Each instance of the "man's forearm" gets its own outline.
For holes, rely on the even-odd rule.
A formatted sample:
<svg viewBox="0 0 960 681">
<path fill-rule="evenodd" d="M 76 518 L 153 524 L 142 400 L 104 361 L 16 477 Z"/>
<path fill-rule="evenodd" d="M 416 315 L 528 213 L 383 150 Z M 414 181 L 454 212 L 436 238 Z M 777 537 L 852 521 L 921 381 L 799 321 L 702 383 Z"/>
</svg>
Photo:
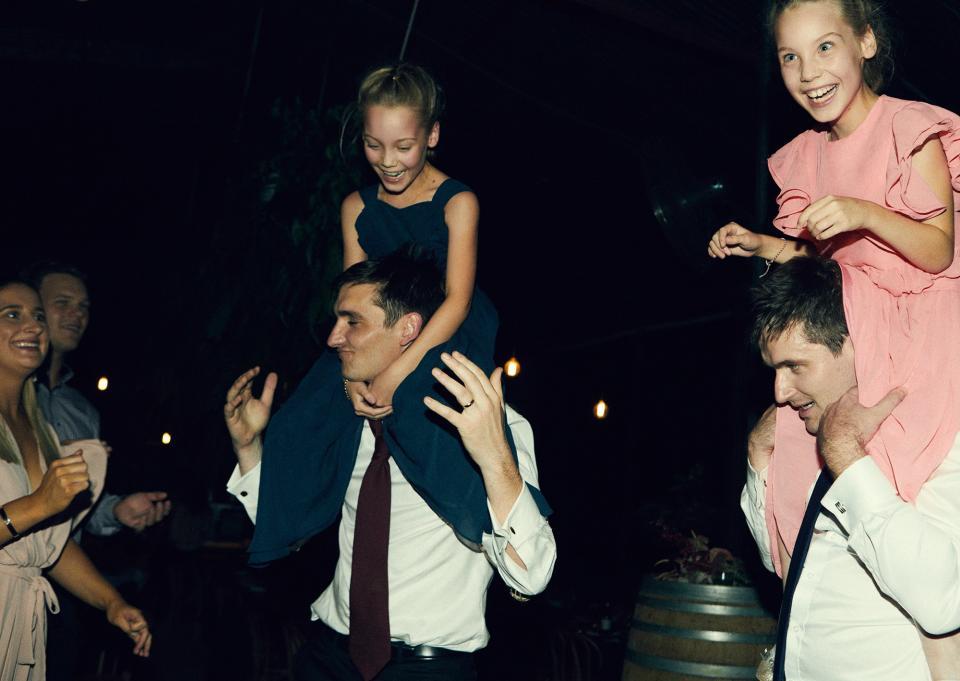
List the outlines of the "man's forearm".
<svg viewBox="0 0 960 681">
<path fill-rule="evenodd" d="M 238 447 L 234 444 L 234 448 L 241 475 L 244 475 L 260 463 L 262 456 L 262 436 L 258 435 L 250 444 L 243 447 Z"/>
</svg>

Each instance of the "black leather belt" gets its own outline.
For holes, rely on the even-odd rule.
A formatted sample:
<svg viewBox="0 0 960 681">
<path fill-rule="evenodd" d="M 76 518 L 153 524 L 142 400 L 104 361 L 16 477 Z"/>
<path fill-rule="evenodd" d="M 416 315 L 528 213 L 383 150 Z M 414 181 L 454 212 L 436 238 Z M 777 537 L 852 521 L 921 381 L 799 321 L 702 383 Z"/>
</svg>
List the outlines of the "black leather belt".
<svg viewBox="0 0 960 681">
<path fill-rule="evenodd" d="M 440 647 L 425 645 L 411 646 L 397 642 L 391 642 L 392 659 L 397 660 L 413 658 L 446 658 L 472 656 L 472 652 L 456 651 Z M 349 637 L 334 630 L 322 622 L 317 620 L 314 625 L 322 628 L 328 635 L 332 636 L 339 646 L 345 650 L 348 648 Z"/>
<path fill-rule="evenodd" d="M 425 645 L 413 646 L 409 646 L 397 643 L 391 643 L 392 653 L 392 659 L 397 660 L 410 658 L 414 657 L 419 658 L 446 658 L 460 656 L 467 656 L 472 653 L 467 652 L 450 650 L 445 648 Z"/>
</svg>

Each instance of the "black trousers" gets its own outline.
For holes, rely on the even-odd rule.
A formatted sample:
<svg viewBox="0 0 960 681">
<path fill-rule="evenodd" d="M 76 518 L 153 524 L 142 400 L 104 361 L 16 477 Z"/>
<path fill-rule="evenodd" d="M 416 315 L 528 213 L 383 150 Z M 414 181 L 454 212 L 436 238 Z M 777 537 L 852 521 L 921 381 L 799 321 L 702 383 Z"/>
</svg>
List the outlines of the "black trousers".
<svg viewBox="0 0 960 681">
<path fill-rule="evenodd" d="M 294 664 L 294 681 L 363 681 L 349 655 L 346 637 L 334 631 L 320 621 L 310 623 L 307 639 L 297 655 Z M 473 654 L 464 653 L 448 656 L 430 658 L 408 656 L 395 656 L 376 677 L 376 681 L 476 681 L 476 672 Z"/>
</svg>

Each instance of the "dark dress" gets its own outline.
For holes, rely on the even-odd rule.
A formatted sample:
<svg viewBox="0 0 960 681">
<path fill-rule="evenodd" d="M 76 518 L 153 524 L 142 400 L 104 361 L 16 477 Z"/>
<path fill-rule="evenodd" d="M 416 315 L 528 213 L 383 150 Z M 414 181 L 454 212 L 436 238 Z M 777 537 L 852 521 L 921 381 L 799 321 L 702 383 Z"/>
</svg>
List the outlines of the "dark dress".
<svg viewBox="0 0 960 681">
<path fill-rule="evenodd" d="M 353 469 L 363 424 L 344 395 L 340 365 L 335 353 L 327 352 L 322 355 L 285 405 L 273 416 L 264 441 L 257 522 L 250 550 L 250 563 L 262 564 L 284 556 L 337 519 Z M 423 396 L 430 395 L 457 408 L 450 395 L 434 380 L 430 369 L 443 366 L 439 358 L 441 352 L 457 350 L 468 356 L 488 374 L 493 370 L 493 349 L 498 320 L 496 312 L 488 297 L 476 289 L 468 317 L 450 341 L 429 351 L 416 369 L 397 388 L 392 401 L 393 413 L 383 421 L 390 453 L 406 478 L 436 513 L 450 524 L 464 540 L 479 545 L 483 534 L 492 530 L 483 479 L 465 450 L 455 429 L 423 406 Z M 413 241 L 432 253 L 439 267 L 445 269 L 448 238 L 443 209 L 452 196 L 469 189 L 463 184 L 449 178 L 438 187 L 432 200 L 398 209 L 377 199 L 377 185 L 359 191 L 365 205 L 355 223 L 361 246 L 370 259 L 382 257 Z M 551 511 L 538 489 L 529 487 L 544 516 Z M 512 435 L 507 428 L 509 444 L 515 452 Z"/>
<path fill-rule="evenodd" d="M 441 271 L 445 271 L 448 251 L 449 231 L 444 218 L 445 206 L 454 195 L 471 190 L 459 181 L 448 177 L 436 190 L 432 199 L 403 208 L 396 208 L 378 199 L 378 184 L 360 190 L 360 195 L 365 206 L 355 222 L 361 247 L 370 259 L 378 259 L 412 242 L 424 248 L 433 257 Z M 498 315 L 490 299 L 480 290 L 476 288 L 469 314 L 462 324 L 456 336 L 446 345 L 465 354 L 488 374 L 493 370 L 494 343 L 498 325 Z M 426 366 L 427 374 L 432 367 Z"/>
</svg>

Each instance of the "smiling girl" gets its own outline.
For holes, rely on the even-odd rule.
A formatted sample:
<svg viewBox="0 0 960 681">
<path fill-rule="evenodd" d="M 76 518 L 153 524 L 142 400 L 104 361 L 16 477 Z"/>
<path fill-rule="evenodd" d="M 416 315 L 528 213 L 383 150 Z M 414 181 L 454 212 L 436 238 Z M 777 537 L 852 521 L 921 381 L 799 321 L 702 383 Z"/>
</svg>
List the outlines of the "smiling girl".
<svg viewBox="0 0 960 681">
<path fill-rule="evenodd" d="M 415 243 L 426 249 L 445 270 L 446 299 L 415 341 L 398 360 L 369 384 L 350 382 L 346 385 L 357 414 L 377 418 L 390 414 L 393 395 L 400 383 L 416 368 L 429 350 L 450 340 L 461 327 L 469 338 L 485 338 L 483 354 L 491 357 L 497 317 L 490 301 L 474 288 L 476 272 L 479 207 L 476 195 L 466 186 L 443 173 L 429 161 L 439 140 L 444 101 L 440 87 L 424 69 L 408 63 L 374 69 L 361 82 L 357 104 L 363 119 L 363 150 L 379 183 L 348 195 L 341 208 L 345 269 L 368 258 L 380 258 L 406 244 Z"/>
<path fill-rule="evenodd" d="M 757 234 L 733 222 L 715 232 L 707 247 L 710 257 L 759 256 L 771 264 L 818 252 L 850 267 L 844 273 L 845 312 L 855 353 L 860 402 L 872 404 L 894 387 L 906 387 L 907 397 L 868 445 L 868 451 L 904 501 L 914 501 L 921 486 L 946 458 L 960 429 L 960 355 L 955 348 L 960 336 L 960 268 L 955 233 L 960 194 L 960 117 L 933 105 L 879 95 L 891 63 L 889 33 L 880 5 L 872 0 L 775 0 L 769 17 L 780 71 L 789 95 L 813 118 L 814 128 L 797 136 L 769 159 L 769 169 L 780 190 L 774 225 L 790 239 Z M 813 439 L 790 404 L 777 409 L 774 451 L 767 472 L 766 504 L 768 535 L 771 563 L 784 576 L 809 492 L 822 464 Z M 935 669 L 934 678 L 956 678 L 956 670 Z M 795 404 L 800 413 L 829 405 Z"/>
</svg>

